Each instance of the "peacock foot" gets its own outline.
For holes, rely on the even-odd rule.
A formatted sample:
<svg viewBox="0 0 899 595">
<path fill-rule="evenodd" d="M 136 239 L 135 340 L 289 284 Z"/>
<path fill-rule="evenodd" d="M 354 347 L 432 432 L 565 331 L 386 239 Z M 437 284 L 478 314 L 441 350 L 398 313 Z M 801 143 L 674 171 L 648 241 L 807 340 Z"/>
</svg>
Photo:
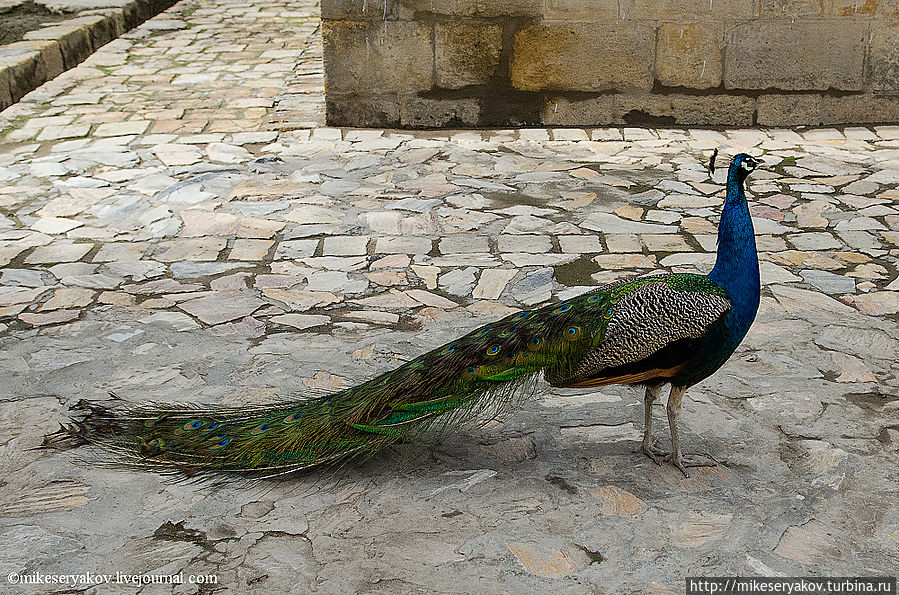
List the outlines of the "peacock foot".
<svg viewBox="0 0 899 595">
<path fill-rule="evenodd" d="M 642 452 L 658 465 L 661 465 L 662 461 L 670 457 L 670 453 L 656 446 L 654 442 L 648 440 L 644 440 L 641 448 Z"/>
<path fill-rule="evenodd" d="M 686 468 L 695 467 L 714 467 L 718 465 L 718 461 L 710 455 L 706 453 L 699 453 L 695 454 L 689 454 L 677 456 L 667 455 L 664 460 L 669 461 L 681 471 L 686 479 L 689 476 Z"/>
</svg>

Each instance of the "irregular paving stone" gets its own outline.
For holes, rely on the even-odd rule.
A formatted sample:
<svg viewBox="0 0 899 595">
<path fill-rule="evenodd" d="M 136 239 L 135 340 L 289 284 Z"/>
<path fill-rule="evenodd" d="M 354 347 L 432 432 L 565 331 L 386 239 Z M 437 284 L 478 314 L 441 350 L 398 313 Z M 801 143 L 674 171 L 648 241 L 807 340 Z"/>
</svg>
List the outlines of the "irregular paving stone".
<svg viewBox="0 0 899 595">
<path fill-rule="evenodd" d="M 217 238 L 205 238 L 161 242 L 152 256 L 157 260 L 163 262 L 192 261 L 215 261 L 226 245 L 226 240 Z"/>
<path fill-rule="evenodd" d="M 881 316 L 899 313 L 899 291 L 880 291 L 872 293 L 852 296 L 851 303 L 863 313 L 873 316 Z"/>
<path fill-rule="evenodd" d="M 430 252 L 432 247 L 430 238 L 418 237 L 383 237 L 376 240 L 375 253 L 388 254 L 426 254 Z"/>
<path fill-rule="evenodd" d="M 343 218 L 340 213 L 334 210 L 314 205 L 302 205 L 283 215 L 284 219 L 293 222 L 301 224 L 317 224 L 336 223 L 340 222 Z"/>
<path fill-rule="evenodd" d="M 681 547 L 694 548 L 699 547 L 710 541 L 720 540 L 732 522 L 733 514 L 717 514 L 706 512 L 687 514 L 687 521 L 671 527 L 673 541 Z"/>
<path fill-rule="evenodd" d="M 800 274 L 805 282 L 826 293 L 834 294 L 855 293 L 855 281 L 853 278 L 835 274 L 827 271 L 822 271 L 807 269 L 800 271 Z"/>
<path fill-rule="evenodd" d="M 552 249 L 552 244 L 549 236 L 539 235 L 500 235 L 497 239 L 497 245 L 500 252 L 506 252 L 546 253 Z"/>
<path fill-rule="evenodd" d="M 498 299 L 506 287 L 508 283 L 517 274 L 517 270 L 507 269 L 484 269 L 481 273 L 478 283 L 472 292 L 472 297 L 476 299 L 486 299 L 491 300 Z"/>
<path fill-rule="evenodd" d="M 878 382 L 875 376 L 862 360 L 848 354 L 831 352 L 834 362 L 840 369 L 840 375 L 834 381 L 841 383 L 866 382 Z"/>
<path fill-rule="evenodd" d="M 783 534 L 774 550 L 777 555 L 806 564 L 823 565 L 832 563 L 840 557 L 841 551 L 839 544 L 830 536 L 820 524 L 813 521 L 806 526 L 790 526 Z"/>
<path fill-rule="evenodd" d="M 478 270 L 474 267 L 467 267 L 463 269 L 455 269 L 440 276 L 438 280 L 438 287 L 446 292 L 461 296 L 466 296 L 470 293 L 475 281 L 475 275 Z"/>
<path fill-rule="evenodd" d="M 603 252 L 603 247 L 598 237 L 590 235 L 575 235 L 569 236 L 563 235 L 558 237 L 562 252 L 576 254 L 586 254 Z"/>
<path fill-rule="evenodd" d="M 326 291 L 310 291 L 304 290 L 271 288 L 262 290 L 262 294 L 266 297 L 283 304 L 293 311 L 306 311 L 316 307 L 324 306 L 341 301 L 337 296 L 330 292 Z"/>
<path fill-rule="evenodd" d="M 652 233 L 656 234 L 677 233 L 678 229 L 677 226 L 671 226 L 630 221 L 623 219 L 607 213 L 592 213 L 578 226 L 593 231 L 597 231 L 607 234 L 645 234 Z"/>
<path fill-rule="evenodd" d="M 508 543 L 507 546 L 528 573 L 541 578 L 550 579 L 560 579 L 577 572 L 590 564 L 590 559 L 584 551 L 572 545 L 565 546 L 559 549 L 545 548 L 533 543 Z"/>
<path fill-rule="evenodd" d="M 234 262 L 232 263 L 210 262 L 200 262 L 182 261 L 170 263 L 169 268 L 174 279 L 195 278 L 220 274 L 237 268 L 250 266 L 249 263 Z"/>
<path fill-rule="evenodd" d="M 346 318 L 353 320 L 356 320 L 378 324 L 390 325 L 395 324 L 399 321 L 399 315 L 393 313 L 369 310 L 367 311 L 350 311 L 345 314 Z"/>
<path fill-rule="evenodd" d="M 301 330 L 329 324 L 331 320 L 330 316 L 322 315 L 308 315 L 288 313 L 271 317 L 270 320 L 275 323 L 296 328 Z"/>
<path fill-rule="evenodd" d="M 520 281 L 509 288 L 510 295 L 520 302 L 530 306 L 547 300 L 552 296 L 552 290 L 554 271 L 550 268 L 540 268 L 528 274 Z"/>
<path fill-rule="evenodd" d="M 788 240 L 797 250 L 827 250 L 841 248 L 841 243 L 828 233 L 802 233 L 788 236 Z"/>
<path fill-rule="evenodd" d="M 196 163 L 201 160 L 202 154 L 194 145 L 177 144 L 161 144 L 152 148 L 153 152 L 162 163 L 167 166 L 190 165 Z"/>
<path fill-rule="evenodd" d="M 61 234 L 65 233 L 82 225 L 80 222 L 64 218 L 56 217 L 41 218 L 30 227 L 36 231 L 50 235 Z"/>
<path fill-rule="evenodd" d="M 233 244 L 228 257 L 230 260 L 247 261 L 262 261 L 266 257 L 274 243 L 272 240 L 258 239 L 236 239 Z"/>
<path fill-rule="evenodd" d="M 394 290 L 388 292 L 365 298 L 349 300 L 353 303 L 368 307 L 375 307 L 389 309 L 403 309 L 412 308 L 421 305 L 418 301 L 409 296 L 405 293 Z"/>
<path fill-rule="evenodd" d="M 206 324 L 214 325 L 234 320 L 248 316 L 264 305 L 265 301 L 245 292 L 233 291 L 219 291 L 207 296 L 179 303 L 178 307 Z"/>
<path fill-rule="evenodd" d="M 653 268 L 656 264 L 656 257 L 653 255 L 631 254 L 603 254 L 592 258 L 602 269 L 622 269 L 645 268 Z"/>
<path fill-rule="evenodd" d="M 317 271 L 308 275 L 306 289 L 313 291 L 327 291 L 339 293 L 349 293 L 354 294 L 364 292 L 368 287 L 368 282 L 364 280 L 354 279 L 350 279 L 346 272 L 338 271 Z"/>
<path fill-rule="evenodd" d="M 424 290 L 410 289 L 403 292 L 415 300 L 427 306 L 443 308 L 453 308 L 457 306 L 455 302 Z"/>
<path fill-rule="evenodd" d="M 366 255 L 368 246 L 369 238 L 365 236 L 337 236 L 335 237 L 329 237 L 324 239 L 323 255 L 338 256 L 345 256 Z"/>
<path fill-rule="evenodd" d="M 238 224 L 237 217 L 232 214 L 201 211 L 197 210 L 185 210 L 180 213 L 183 223 L 179 235 L 186 237 L 197 237 L 231 235 L 236 233 Z"/>
<path fill-rule="evenodd" d="M 23 313 L 18 315 L 19 320 L 33 326 L 43 326 L 66 323 L 78 319 L 82 310 L 58 309 L 50 312 L 42 313 Z"/>
<path fill-rule="evenodd" d="M 25 263 L 49 264 L 49 263 L 70 262 L 78 261 L 93 249 L 93 244 L 53 244 L 46 246 L 39 246 L 25 259 Z"/>
<path fill-rule="evenodd" d="M 774 285 L 769 288 L 780 304 L 789 312 L 804 314 L 827 312 L 838 314 L 848 314 L 853 313 L 852 308 L 840 302 L 816 292 L 780 285 Z"/>
<path fill-rule="evenodd" d="M 319 240 L 288 240 L 279 243 L 274 256 L 275 260 L 289 259 L 289 260 L 313 256 L 319 244 Z"/>
<path fill-rule="evenodd" d="M 145 242 L 124 242 L 120 243 L 107 243 L 102 245 L 100 249 L 92 258 L 92 262 L 108 262 L 137 261 L 141 259 L 147 250 L 149 244 Z"/>
<path fill-rule="evenodd" d="M 636 515 L 638 511 L 645 506 L 645 502 L 633 494 L 615 485 L 610 485 L 597 488 L 596 493 L 602 501 L 603 510 L 603 514 L 625 517 L 632 517 Z"/>
<path fill-rule="evenodd" d="M 210 143 L 206 149 L 206 153 L 210 160 L 225 163 L 240 163 L 251 160 L 253 155 L 243 148 L 238 146 L 230 145 L 223 143 Z"/>
<path fill-rule="evenodd" d="M 489 252 L 489 248 L 486 237 L 462 234 L 442 238 L 438 245 L 438 248 L 442 254 L 479 253 Z"/>
</svg>

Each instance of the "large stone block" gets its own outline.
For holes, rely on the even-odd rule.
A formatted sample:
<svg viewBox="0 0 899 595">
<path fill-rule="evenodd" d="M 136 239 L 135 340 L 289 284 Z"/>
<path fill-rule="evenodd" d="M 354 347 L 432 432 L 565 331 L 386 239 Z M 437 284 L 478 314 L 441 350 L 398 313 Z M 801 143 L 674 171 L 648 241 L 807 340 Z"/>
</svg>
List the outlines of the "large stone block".
<svg viewBox="0 0 899 595">
<path fill-rule="evenodd" d="M 899 0 L 834 0 L 833 10 L 833 14 L 838 17 L 861 18 L 869 18 L 875 15 L 886 19 L 894 24 L 899 20 Z"/>
<path fill-rule="evenodd" d="M 678 19 L 689 19 L 718 20 L 750 18 L 754 16 L 754 0 L 715 0 L 711 2 L 703 0 L 620 0 L 619 4 L 620 8 L 619 19 L 647 19 L 668 21 Z"/>
<path fill-rule="evenodd" d="M 321 18 L 327 20 L 373 21 L 380 20 L 410 20 L 412 15 L 411 11 L 403 11 L 403 5 L 393 0 L 321 0 Z"/>
<path fill-rule="evenodd" d="M 12 105 L 13 101 L 10 86 L 10 78 L 11 78 L 9 69 L 0 68 L 0 111 L 1 111 Z"/>
<path fill-rule="evenodd" d="M 435 63 L 436 85 L 443 88 L 454 89 L 470 85 L 485 84 L 497 72 L 502 46 L 502 27 L 494 25 L 484 25 L 477 23 L 468 23 L 446 24 L 438 23 L 435 27 Z"/>
<path fill-rule="evenodd" d="M 899 93 L 899 23 L 890 23 L 883 21 L 873 28 L 872 34 L 870 56 L 871 86 L 874 91 L 887 93 Z"/>
<path fill-rule="evenodd" d="M 760 17 L 788 18 L 793 19 L 793 18 L 814 17 L 828 15 L 830 11 L 831 0 L 760 0 Z"/>
<path fill-rule="evenodd" d="M 862 90 L 864 86 L 864 63 L 868 34 L 868 23 L 833 19 L 817 21 L 787 21 L 762 19 L 739 24 L 726 31 L 726 50 L 724 84 L 728 89 L 766 89 L 773 88 L 785 90 Z"/>
<path fill-rule="evenodd" d="M 760 126 L 814 126 L 823 124 L 822 113 L 822 96 L 817 94 L 766 94 L 759 97 L 757 103 L 757 121 Z"/>
<path fill-rule="evenodd" d="M 28 32 L 23 35 L 24 40 L 57 40 L 60 48 L 65 69 L 70 69 L 86 59 L 93 51 L 89 27 L 82 23 L 69 24 L 64 22 L 63 24 L 45 27 L 38 30 Z"/>
<path fill-rule="evenodd" d="M 599 22 L 595 23 L 556 23 L 527 27 L 515 35 L 510 73 L 512 86 L 518 89 L 529 91 L 549 90 L 598 91 L 613 89 L 650 89 L 652 85 L 652 67 L 654 47 L 654 31 L 651 25 L 641 22 Z"/>
<path fill-rule="evenodd" d="M 743 96 L 715 95 L 646 94 L 620 95 L 618 99 L 623 124 L 640 126 L 754 126 L 755 99 Z"/>
<path fill-rule="evenodd" d="M 126 23 L 125 13 L 122 8 L 105 8 L 101 9 L 95 9 L 83 11 L 78 14 L 81 16 L 103 15 L 107 20 L 104 26 L 109 33 L 110 37 L 105 43 L 117 38 L 128 30 Z M 94 43 L 95 35 L 92 31 L 92 43 Z"/>
<path fill-rule="evenodd" d="M 704 96 L 673 94 L 624 93 L 620 94 L 607 94 L 581 100 L 572 100 L 560 97 L 547 100 L 541 113 L 544 125 L 567 126 L 752 126 L 754 121 L 755 99 L 742 96 L 714 95 Z"/>
<path fill-rule="evenodd" d="M 0 52 L 12 52 L 10 53 L 23 52 L 38 51 L 43 64 L 43 71 L 47 81 L 59 75 L 65 70 L 62 56 L 60 50 L 59 44 L 52 40 L 34 40 L 32 41 L 20 41 L 4 46 Z"/>
<path fill-rule="evenodd" d="M 899 95 L 877 96 L 867 94 L 865 95 L 853 95 L 838 97 L 826 96 L 822 98 L 823 125 L 851 123 L 864 124 L 879 124 L 899 122 Z"/>
<path fill-rule="evenodd" d="M 761 95 L 758 100 L 758 124 L 768 126 L 827 126 L 843 124 L 867 124 L 890 123 L 899 121 L 899 95 L 891 96 L 876 96 L 871 94 L 836 96 L 821 94 L 785 94 L 781 95 Z"/>
<path fill-rule="evenodd" d="M 662 84 L 668 86 L 679 86 L 702 89 L 720 86 L 722 77 L 723 67 L 722 47 L 723 43 L 723 26 L 716 23 L 692 23 L 686 24 L 664 23 L 659 27 L 656 50 L 656 79 Z"/>
<path fill-rule="evenodd" d="M 326 97 L 326 123 L 331 126 L 359 126 L 389 128 L 400 126 L 400 106 L 398 97 L 394 95 L 368 95 L 360 96 L 328 93 Z"/>
<path fill-rule="evenodd" d="M 394 0 L 406 10 L 415 13 L 429 13 L 439 15 L 484 17 L 513 17 L 539 19 L 543 17 L 543 0 Z"/>
<path fill-rule="evenodd" d="M 544 10 L 544 17 L 548 20 L 582 21 L 617 20 L 618 16 L 618 0 L 547 0 Z"/>
<path fill-rule="evenodd" d="M 137 1 L 126 4 L 122 7 L 126 30 L 129 30 L 144 22 L 152 16 L 150 2 L 140 1 Z"/>
<path fill-rule="evenodd" d="M 564 97 L 553 97 L 546 101 L 541 112 L 541 120 L 544 125 L 551 126 L 601 126 L 618 125 L 622 123 L 617 94 L 605 94 L 585 99 L 572 99 Z"/>
<path fill-rule="evenodd" d="M 94 51 L 116 38 L 117 36 L 115 21 L 101 14 L 90 15 L 82 16 L 66 21 L 67 24 L 82 25 L 88 28 L 92 48 Z"/>
<path fill-rule="evenodd" d="M 47 80 L 44 70 L 44 64 L 39 51 L 20 49 L 12 53 L 5 47 L 0 50 L 0 72 L 6 72 L 12 102 L 15 102 Z"/>
<path fill-rule="evenodd" d="M 325 70 L 325 87 L 327 93 L 412 93 L 430 88 L 433 65 L 433 52 L 431 42 L 431 27 L 422 23 L 393 21 L 370 23 L 361 23 L 346 21 L 323 21 L 323 35 Z"/>
<path fill-rule="evenodd" d="M 878 12 L 879 4 L 882 4 L 881 0 L 834 0 L 833 9 L 834 16 L 849 17 L 868 17 Z"/>
<path fill-rule="evenodd" d="M 401 98 L 400 113 L 401 126 L 405 128 L 466 128 L 480 125 L 480 105 L 477 99 L 434 99 L 408 96 Z"/>
</svg>

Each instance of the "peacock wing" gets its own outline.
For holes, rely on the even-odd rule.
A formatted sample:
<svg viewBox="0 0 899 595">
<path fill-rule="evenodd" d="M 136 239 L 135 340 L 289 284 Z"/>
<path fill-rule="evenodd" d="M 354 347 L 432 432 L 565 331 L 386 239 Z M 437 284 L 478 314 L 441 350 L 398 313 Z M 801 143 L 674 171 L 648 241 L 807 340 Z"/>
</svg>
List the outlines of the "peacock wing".
<svg viewBox="0 0 899 595">
<path fill-rule="evenodd" d="M 696 354 L 692 352 L 698 343 L 690 340 L 706 336 L 718 326 L 724 324 L 724 317 L 732 306 L 725 290 L 704 276 L 688 274 L 677 274 L 668 276 L 642 278 L 613 287 L 609 293 L 609 310 L 611 315 L 602 335 L 594 338 L 594 347 L 579 363 L 576 369 L 565 378 L 547 371 L 547 379 L 556 386 L 581 387 L 598 386 L 616 383 L 637 383 L 674 377 Z"/>
</svg>

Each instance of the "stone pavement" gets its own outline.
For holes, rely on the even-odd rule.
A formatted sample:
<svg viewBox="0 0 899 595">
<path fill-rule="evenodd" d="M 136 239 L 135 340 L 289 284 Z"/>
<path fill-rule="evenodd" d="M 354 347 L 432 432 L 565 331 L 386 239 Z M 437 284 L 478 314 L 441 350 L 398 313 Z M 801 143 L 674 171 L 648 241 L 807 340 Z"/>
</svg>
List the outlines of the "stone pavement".
<svg viewBox="0 0 899 595">
<path fill-rule="evenodd" d="M 200 592 L 677 593 L 688 575 L 885 575 L 899 567 L 899 363 L 899 127 L 735 131 L 600 129 L 403 132 L 321 128 L 322 80 L 314 2 L 184 0 L 0 114 L 0 421 L 0 592 L 44 592 L 9 585 L 8 573 L 215 574 L 219 585 Z M 687 449 L 714 453 L 720 467 L 694 471 L 689 479 L 638 454 L 643 402 L 637 390 L 613 386 L 594 392 L 541 390 L 514 413 L 447 438 L 432 448 L 403 445 L 356 468 L 315 473 L 278 482 L 234 482 L 212 487 L 98 466 L 88 450 L 65 453 L 32 450 L 79 398 L 178 401 L 237 404 L 315 393 L 361 381 L 514 309 L 570 296 L 619 277 L 665 270 L 708 270 L 714 260 L 715 228 L 722 201 L 722 173 L 710 179 L 704 164 L 712 148 L 763 154 L 773 168 L 754 174 L 749 185 L 765 284 L 758 321 L 725 368 L 689 392 L 682 424 Z M 145 586 L 144 593 L 197 592 L 184 587 Z M 92 594 L 134 591 L 119 584 L 88 589 Z M 658 435 L 667 440 L 660 405 Z"/>
</svg>

